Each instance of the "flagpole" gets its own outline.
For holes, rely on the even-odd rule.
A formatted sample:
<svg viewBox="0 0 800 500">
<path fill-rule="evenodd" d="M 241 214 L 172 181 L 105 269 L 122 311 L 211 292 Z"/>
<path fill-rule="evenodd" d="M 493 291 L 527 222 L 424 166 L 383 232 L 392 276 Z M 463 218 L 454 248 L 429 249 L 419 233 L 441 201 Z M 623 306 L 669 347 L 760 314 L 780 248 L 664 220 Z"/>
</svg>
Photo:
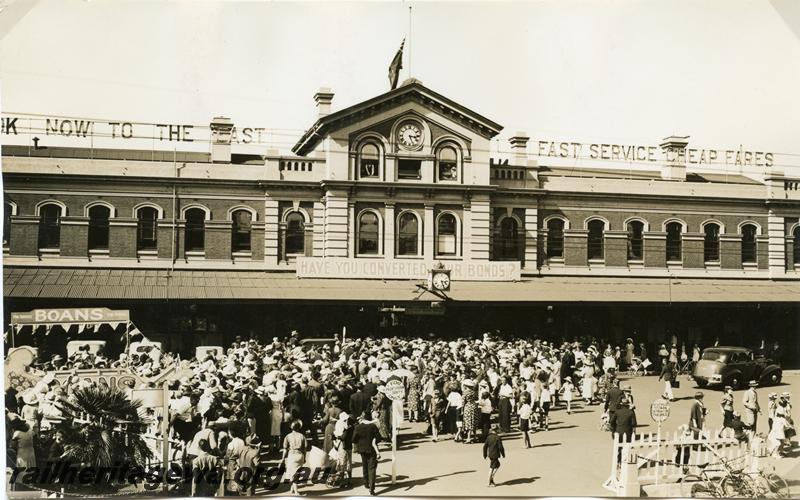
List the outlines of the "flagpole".
<svg viewBox="0 0 800 500">
<path fill-rule="evenodd" d="M 411 67 L 411 54 L 412 48 L 411 44 L 412 24 L 412 7 L 413 6 L 409 5 L 408 10 L 409 10 L 408 23 L 408 45 L 409 43 L 408 52 L 408 65 L 407 63 L 408 78 L 412 78 Z"/>
</svg>

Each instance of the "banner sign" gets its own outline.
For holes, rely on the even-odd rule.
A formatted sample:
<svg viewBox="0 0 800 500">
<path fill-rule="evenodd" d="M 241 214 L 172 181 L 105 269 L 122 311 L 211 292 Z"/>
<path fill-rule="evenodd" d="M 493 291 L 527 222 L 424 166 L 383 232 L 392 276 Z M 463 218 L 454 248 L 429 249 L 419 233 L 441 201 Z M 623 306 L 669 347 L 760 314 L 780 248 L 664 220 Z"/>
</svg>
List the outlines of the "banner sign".
<svg viewBox="0 0 800 500">
<path fill-rule="evenodd" d="M 22 324 L 46 325 L 51 324 L 84 323 L 120 323 L 129 321 L 129 310 L 111 310 L 107 308 L 94 307 L 96 308 L 43 309 L 36 309 L 29 312 L 23 312 L 11 313 L 11 324 Z"/>
<path fill-rule="evenodd" d="M 741 167 L 771 167 L 774 163 L 775 154 L 771 152 L 745 150 L 741 147 L 737 149 L 699 149 L 695 148 L 677 149 L 663 149 L 659 146 L 645 145 L 633 145 L 596 143 L 567 142 L 546 140 L 539 140 L 534 143 L 534 154 L 541 157 L 573 159 L 608 160 L 612 161 L 636 163 L 656 163 L 677 162 L 692 165 L 712 165 L 712 164 Z"/>
<path fill-rule="evenodd" d="M 667 420 L 670 415 L 670 410 L 669 401 L 661 398 L 659 398 L 652 402 L 650 408 L 650 413 L 653 420 L 659 424 Z"/>
<path fill-rule="evenodd" d="M 398 259 L 360 259 L 309 257 L 298 257 L 296 261 L 297 276 L 301 278 L 340 278 L 363 279 L 427 279 L 430 272 L 438 263 L 433 261 L 417 261 Z M 486 261 L 441 261 L 445 268 L 451 270 L 451 281 L 518 281 L 521 276 L 521 266 L 519 261 L 498 262 Z"/>
</svg>

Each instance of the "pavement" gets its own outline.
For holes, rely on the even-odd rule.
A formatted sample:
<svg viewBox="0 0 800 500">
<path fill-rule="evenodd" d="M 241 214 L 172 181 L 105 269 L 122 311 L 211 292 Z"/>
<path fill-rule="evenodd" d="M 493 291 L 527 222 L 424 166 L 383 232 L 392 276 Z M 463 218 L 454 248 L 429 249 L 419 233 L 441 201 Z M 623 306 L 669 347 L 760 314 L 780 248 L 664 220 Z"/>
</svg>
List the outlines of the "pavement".
<svg viewBox="0 0 800 500">
<path fill-rule="evenodd" d="M 563 408 L 551 412 L 550 430 L 536 433 L 532 438 L 533 449 L 525 449 L 520 432 L 513 432 L 503 436 L 507 456 L 496 476 L 497 487 L 487 487 L 488 463 L 482 457 L 482 444 L 455 443 L 449 435 L 446 440 L 434 443 L 424 434 L 425 424 L 406 423 L 400 428 L 401 444 L 397 456 L 397 481 L 392 485 L 390 451 L 382 451 L 382 459 L 378 467 L 377 494 L 388 496 L 594 496 L 613 496 L 602 485 L 611 472 L 611 434 L 597 430 L 602 409 L 598 406 L 585 406 L 579 401 L 569 416 Z M 649 403 L 659 397 L 664 384 L 654 376 L 623 379 L 623 383 L 632 386 L 638 423 L 637 433 L 656 433 L 657 427 L 649 415 Z M 694 393 L 699 390 L 691 381 L 681 376 L 681 388 L 673 390 L 676 399 L 671 405 L 670 416 L 661 429 L 670 433 L 689 421 L 689 414 Z M 762 465 L 772 467 L 789 482 L 795 496 L 800 496 L 800 461 L 795 457 L 774 461 L 762 459 Z M 308 495 L 369 495 L 361 480 L 361 469 L 355 454 L 354 489 L 331 490 L 323 485 L 304 486 L 300 491 Z M 721 391 L 703 389 L 705 405 L 711 410 L 706 426 L 712 430 L 721 427 L 722 417 L 719 407 Z M 777 390 L 791 392 L 794 401 L 800 401 L 800 377 L 788 377 L 780 387 L 758 388 L 759 401 L 766 408 L 767 394 Z M 767 433 L 766 415 L 761 415 L 758 426 L 758 432 Z M 736 407 L 741 408 L 742 390 L 736 393 Z M 800 415 L 795 409 L 795 419 L 800 421 Z M 275 493 L 285 492 L 283 485 Z"/>
</svg>

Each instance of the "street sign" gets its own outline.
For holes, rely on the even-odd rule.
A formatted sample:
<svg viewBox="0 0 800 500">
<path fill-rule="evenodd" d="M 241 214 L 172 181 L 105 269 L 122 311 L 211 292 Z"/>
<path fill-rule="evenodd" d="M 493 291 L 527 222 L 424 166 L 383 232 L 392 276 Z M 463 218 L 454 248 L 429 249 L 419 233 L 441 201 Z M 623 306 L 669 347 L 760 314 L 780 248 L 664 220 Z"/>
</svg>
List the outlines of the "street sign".
<svg viewBox="0 0 800 500">
<path fill-rule="evenodd" d="M 652 419 L 659 424 L 667 420 L 670 415 L 670 408 L 668 400 L 659 398 L 652 402 L 650 408 L 650 414 Z"/>
<path fill-rule="evenodd" d="M 401 400 L 405 398 L 405 388 L 401 380 L 394 379 L 388 381 L 385 386 L 385 391 L 388 398 L 394 401 Z"/>
</svg>

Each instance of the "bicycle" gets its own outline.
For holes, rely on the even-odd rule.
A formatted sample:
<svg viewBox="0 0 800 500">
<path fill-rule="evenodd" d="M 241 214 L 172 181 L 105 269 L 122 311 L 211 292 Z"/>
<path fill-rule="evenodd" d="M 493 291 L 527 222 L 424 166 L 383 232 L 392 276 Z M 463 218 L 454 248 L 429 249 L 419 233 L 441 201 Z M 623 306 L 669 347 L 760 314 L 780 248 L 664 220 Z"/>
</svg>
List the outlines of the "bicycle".
<svg viewBox="0 0 800 500">
<path fill-rule="evenodd" d="M 697 465 L 700 469 L 700 474 L 688 474 L 683 477 L 680 482 L 681 495 L 685 497 L 700 498 L 728 498 L 732 497 L 751 498 L 791 498 L 791 493 L 788 485 L 784 479 L 773 472 L 747 472 L 740 468 L 734 468 L 730 463 L 742 459 L 724 459 L 713 448 L 702 445 L 716 456 L 723 467 L 722 469 L 706 469 L 710 464 Z M 722 472 L 721 476 L 711 476 L 711 472 Z"/>
</svg>

